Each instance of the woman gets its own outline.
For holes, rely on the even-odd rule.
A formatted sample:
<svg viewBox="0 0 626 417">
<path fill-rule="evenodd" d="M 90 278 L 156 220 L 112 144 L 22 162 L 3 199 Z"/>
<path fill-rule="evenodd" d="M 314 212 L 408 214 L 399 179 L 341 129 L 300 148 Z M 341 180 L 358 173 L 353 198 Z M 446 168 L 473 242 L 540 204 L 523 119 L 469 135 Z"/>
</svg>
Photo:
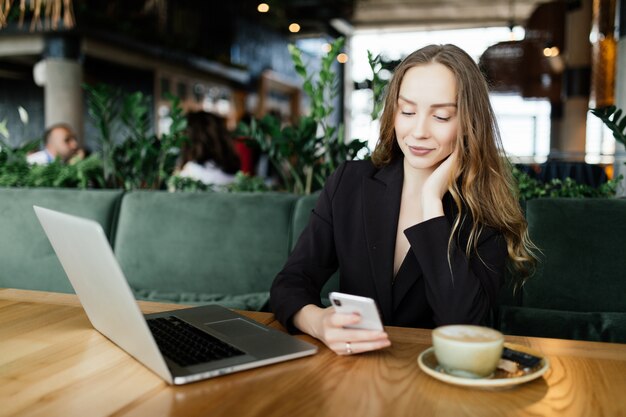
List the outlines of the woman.
<svg viewBox="0 0 626 417">
<path fill-rule="evenodd" d="M 202 111 L 197 112 L 190 112 L 187 116 L 187 133 L 188 139 L 183 145 L 181 151 L 181 163 L 182 169 L 179 175 L 197 180 L 206 184 L 225 185 L 234 181 L 235 175 L 241 165 L 226 128 L 224 119 L 216 115 Z"/>
<path fill-rule="evenodd" d="M 298 329 L 319 339 L 338 354 L 349 354 L 384 348 L 390 344 L 386 332 L 346 329 L 342 327 L 360 321 L 357 315 L 336 314 L 333 308 L 322 308 L 319 291 L 336 269 L 340 269 L 340 291 L 374 298 L 378 304 L 384 324 L 428 328 L 451 323 L 481 323 L 496 301 L 507 263 L 525 276 L 534 265 L 533 246 L 527 235 L 527 226 L 515 195 L 509 168 L 502 155 L 498 132 L 485 81 L 476 64 L 464 51 L 453 45 L 431 45 L 412 53 L 397 68 L 389 85 L 381 124 L 379 141 L 370 161 L 346 162 L 328 179 L 307 226 L 282 271 L 277 275 L 271 290 L 271 305 L 278 319 L 291 331 Z"/>
</svg>

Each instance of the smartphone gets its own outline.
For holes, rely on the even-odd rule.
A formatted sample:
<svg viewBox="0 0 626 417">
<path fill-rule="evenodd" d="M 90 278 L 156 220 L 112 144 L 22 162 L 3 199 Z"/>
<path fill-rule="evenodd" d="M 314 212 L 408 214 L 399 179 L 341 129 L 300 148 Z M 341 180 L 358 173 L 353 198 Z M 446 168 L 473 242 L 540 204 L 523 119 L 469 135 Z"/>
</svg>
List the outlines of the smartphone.
<svg viewBox="0 0 626 417">
<path fill-rule="evenodd" d="M 350 314 L 355 313 L 361 316 L 361 321 L 353 325 L 344 326 L 348 328 L 371 330 L 384 330 L 375 301 L 371 298 L 336 292 L 331 292 L 329 296 L 331 303 L 334 307 L 337 313 L 346 314 Z"/>
</svg>

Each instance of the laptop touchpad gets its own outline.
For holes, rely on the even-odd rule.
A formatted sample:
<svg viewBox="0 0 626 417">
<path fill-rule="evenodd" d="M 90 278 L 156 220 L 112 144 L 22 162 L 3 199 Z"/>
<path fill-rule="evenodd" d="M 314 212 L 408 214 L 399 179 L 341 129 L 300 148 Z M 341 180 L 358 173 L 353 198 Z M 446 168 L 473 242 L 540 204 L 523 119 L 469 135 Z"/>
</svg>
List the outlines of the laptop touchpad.
<svg viewBox="0 0 626 417">
<path fill-rule="evenodd" d="M 267 330 L 261 327 L 238 318 L 215 322 L 205 323 L 207 327 L 225 336 L 232 338 L 247 336 L 253 336 L 267 332 Z"/>
</svg>

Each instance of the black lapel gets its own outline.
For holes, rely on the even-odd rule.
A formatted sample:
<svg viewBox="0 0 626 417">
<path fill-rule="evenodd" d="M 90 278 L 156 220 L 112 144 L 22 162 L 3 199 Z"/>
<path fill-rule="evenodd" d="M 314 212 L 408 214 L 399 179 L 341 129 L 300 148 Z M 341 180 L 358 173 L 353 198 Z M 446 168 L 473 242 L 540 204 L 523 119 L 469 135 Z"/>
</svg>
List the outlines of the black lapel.
<svg viewBox="0 0 626 417">
<path fill-rule="evenodd" d="M 382 313 L 384 322 L 391 322 L 393 313 L 392 296 L 393 263 L 395 247 L 395 240 L 399 215 L 403 178 L 403 160 L 400 158 L 391 164 L 383 168 L 370 178 L 363 178 L 363 203 L 366 234 L 370 263 L 372 269 L 379 302 L 379 307 Z"/>
</svg>

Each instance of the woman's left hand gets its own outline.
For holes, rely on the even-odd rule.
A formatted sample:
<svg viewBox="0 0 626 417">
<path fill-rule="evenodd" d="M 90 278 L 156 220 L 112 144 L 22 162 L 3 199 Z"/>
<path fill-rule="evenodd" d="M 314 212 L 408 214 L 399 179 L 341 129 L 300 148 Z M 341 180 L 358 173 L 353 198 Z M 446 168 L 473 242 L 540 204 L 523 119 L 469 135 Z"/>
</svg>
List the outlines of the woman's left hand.
<svg viewBox="0 0 626 417">
<path fill-rule="evenodd" d="M 448 189 L 453 168 L 456 164 L 457 158 L 456 152 L 453 152 L 433 171 L 423 185 L 421 196 L 422 221 L 424 221 L 444 215 L 442 199 Z"/>
<path fill-rule="evenodd" d="M 455 166 L 458 158 L 455 150 L 432 172 L 424 184 L 422 191 L 423 198 L 427 199 L 429 198 L 441 200 L 448 190 L 449 183 L 453 167 Z"/>
</svg>

